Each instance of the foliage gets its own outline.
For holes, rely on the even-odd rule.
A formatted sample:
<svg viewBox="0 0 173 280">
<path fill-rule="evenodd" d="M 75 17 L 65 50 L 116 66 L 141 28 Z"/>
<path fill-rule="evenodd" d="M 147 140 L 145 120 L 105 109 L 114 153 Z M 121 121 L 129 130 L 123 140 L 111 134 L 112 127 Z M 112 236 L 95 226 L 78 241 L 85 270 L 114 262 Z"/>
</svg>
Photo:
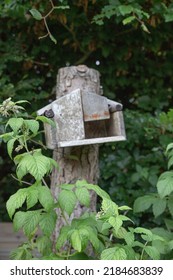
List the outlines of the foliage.
<svg viewBox="0 0 173 280">
<path fill-rule="evenodd" d="M 111 200 L 110 196 L 97 185 L 89 184 L 84 180 L 77 181 L 75 184 L 66 184 L 59 186 L 61 190 L 57 200 L 54 199 L 45 181 L 45 176 L 51 172 L 53 167 L 58 168 L 57 163 L 52 159 L 42 154 L 42 149 L 29 148 L 29 143 L 36 137 L 39 132 L 39 122 L 35 119 L 21 118 L 19 109 L 24 109 L 16 107 L 16 104 L 10 100 L 11 104 L 5 115 L 15 111 L 16 117 L 11 116 L 6 122 L 6 132 L 0 136 L 7 144 L 7 150 L 9 155 L 13 160 L 16 167 L 16 179 L 21 183 L 29 185 L 28 187 L 21 188 L 9 198 L 6 204 L 7 210 L 10 217 L 13 221 L 14 228 L 17 232 L 21 228 L 28 239 L 29 240 L 11 252 L 11 258 L 16 259 L 79 259 L 84 257 L 88 259 L 93 258 L 106 260 L 110 259 L 114 260 L 139 259 L 159 259 L 161 253 L 153 242 L 159 242 L 166 243 L 166 239 L 156 234 L 145 228 L 129 226 L 128 223 L 133 224 L 132 220 L 126 215 L 130 209 L 128 206 L 119 206 Z M 71 223 L 68 222 L 71 215 L 77 203 L 90 208 L 90 191 L 92 190 L 101 198 L 101 210 L 97 213 L 87 212 L 78 218 L 73 218 Z M 62 227 L 54 249 L 51 239 L 57 220 L 60 216 L 64 218 L 65 225 Z M 93 247 L 94 254 L 88 252 L 88 245 Z M 39 228 L 42 233 L 37 239 L 35 236 Z M 30 181 L 22 181 L 29 174 Z M 7 103 L 4 100 L 3 105 Z M 17 155 L 13 155 L 16 151 Z M 17 141 L 17 147 L 15 147 Z"/>
</svg>

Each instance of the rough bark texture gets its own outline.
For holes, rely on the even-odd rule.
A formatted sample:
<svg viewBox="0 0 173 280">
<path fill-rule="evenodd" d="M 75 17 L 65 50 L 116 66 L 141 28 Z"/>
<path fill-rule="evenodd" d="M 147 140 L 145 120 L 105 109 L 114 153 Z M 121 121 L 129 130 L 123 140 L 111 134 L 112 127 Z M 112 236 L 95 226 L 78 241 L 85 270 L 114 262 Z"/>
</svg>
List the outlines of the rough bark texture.
<svg viewBox="0 0 173 280">
<path fill-rule="evenodd" d="M 51 179 L 51 189 L 55 199 L 57 199 L 60 191 L 59 185 L 66 183 L 68 184 L 73 183 L 80 179 L 84 179 L 88 181 L 87 182 L 95 184 L 97 183 L 99 175 L 98 160 L 98 152 L 99 148 L 97 144 L 95 145 L 81 146 L 61 148 L 54 149 L 53 158 L 59 163 L 59 171 L 55 170 L 53 171 Z M 57 99 L 61 97 L 75 89 L 80 88 L 84 93 L 91 92 L 100 94 L 99 72 L 93 69 L 90 69 L 83 65 L 76 67 L 73 66 L 60 69 L 57 78 L 57 93 L 56 95 Z M 77 204 L 75 209 L 70 218 L 71 221 L 74 217 L 78 217 L 85 212 L 89 210 L 79 204 Z M 61 228 L 64 224 L 63 218 L 58 218 L 53 238 L 55 242 L 59 234 Z M 95 211 L 96 207 L 96 195 L 91 192 L 91 200 L 90 211 Z"/>
</svg>

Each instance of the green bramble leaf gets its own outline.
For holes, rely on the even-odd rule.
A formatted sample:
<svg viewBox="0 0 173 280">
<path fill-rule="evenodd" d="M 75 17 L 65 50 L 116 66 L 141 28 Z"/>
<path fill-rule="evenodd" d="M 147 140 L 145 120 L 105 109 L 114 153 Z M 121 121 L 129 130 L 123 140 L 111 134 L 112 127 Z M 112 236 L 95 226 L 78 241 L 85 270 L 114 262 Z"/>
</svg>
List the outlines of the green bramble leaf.
<svg viewBox="0 0 173 280">
<path fill-rule="evenodd" d="M 39 122 L 35 120 L 24 120 L 24 123 L 29 130 L 34 134 L 38 134 L 37 133 L 39 129 Z"/>
<path fill-rule="evenodd" d="M 142 212 L 150 208 L 151 206 L 154 202 L 156 198 L 154 195 L 144 195 L 146 196 L 139 197 L 135 200 L 133 208 L 134 213 L 137 213 Z"/>
<path fill-rule="evenodd" d="M 155 200 L 152 207 L 153 209 L 154 216 L 157 217 L 163 213 L 165 211 L 167 203 L 166 199 L 158 197 L 156 200 L 155 198 Z"/>
<path fill-rule="evenodd" d="M 70 239 L 72 246 L 76 251 L 81 252 L 82 246 L 82 242 L 79 230 L 77 230 L 77 229 L 73 231 L 70 237 Z"/>
<path fill-rule="evenodd" d="M 39 222 L 39 225 L 42 231 L 45 235 L 49 237 L 51 236 L 56 224 L 57 216 L 54 210 L 52 210 L 46 213 L 42 213 L 41 215 L 41 218 Z"/>
<path fill-rule="evenodd" d="M 173 171 L 167 171 L 163 173 L 162 173 L 160 177 L 159 178 L 157 185 L 157 189 L 160 196 L 162 198 L 166 196 L 171 194 L 172 191 L 173 193 Z"/>
<path fill-rule="evenodd" d="M 76 204 L 76 202 L 77 200 L 75 195 L 73 191 L 67 190 L 62 190 L 59 195 L 58 199 L 58 203 L 59 203 L 61 209 L 67 213 L 68 215 L 72 215 L 71 214 L 73 211 Z"/>
<path fill-rule="evenodd" d="M 24 122 L 24 119 L 22 118 L 10 118 L 6 125 L 7 126 L 5 127 L 10 126 L 12 130 L 16 133 L 18 132 L 18 131 L 22 126 Z"/>
<path fill-rule="evenodd" d="M 12 153 L 14 148 L 14 144 L 17 139 L 15 138 L 11 139 L 7 142 L 7 150 L 10 157 L 11 159 L 12 157 Z"/>
<path fill-rule="evenodd" d="M 145 251 L 149 256 L 152 260 L 159 260 L 160 258 L 160 253 L 159 252 L 155 247 L 151 246 L 145 246 L 144 249 Z"/>
<path fill-rule="evenodd" d="M 52 251 L 52 242 L 49 237 L 45 236 L 41 236 L 39 237 L 38 237 L 36 241 L 36 245 L 38 249 L 39 252 L 43 255 L 47 255 L 51 253 Z"/>
<path fill-rule="evenodd" d="M 56 248 L 57 250 L 61 249 L 61 248 L 68 239 L 68 235 L 71 228 L 70 226 L 65 226 L 61 228 L 60 233 L 57 240 L 56 244 Z"/>
<path fill-rule="evenodd" d="M 121 12 L 121 15 L 125 16 L 126 15 L 131 13 L 131 11 L 132 13 L 134 9 L 133 6 L 129 5 L 121 5 L 118 7 L 120 14 Z"/>
<path fill-rule="evenodd" d="M 42 20 L 43 18 L 41 14 L 37 9 L 34 8 L 30 10 L 29 11 L 34 18 L 34 19 L 38 20 Z"/>
<path fill-rule="evenodd" d="M 125 250 L 122 248 L 116 247 L 112 247 L 114 248 L 105 249 L 101 254 L 101 260 L 126 260 L 127 258 L 127 256 Z"/>
<path fill-rule="evenodd" d="M 47 211 L 51 210 L 54 206 L 54 201 L 53 197 L 49 188 L 45 186 L 39 185 L 38 187 L 37 185 L 38 195 L 38 199 L 39 201 L 46 211 Z"/>
<path fill-rule="evenodd" d="M 89 207 L 90 205 L 90 196 L 89 191 L 85 188 L 81 187 L 83 188 L 77 188 L 75 191 L 75 195 L 76 193 L 77 198 L 81 204 L 87 206 L 85 207 Z"/>
<path fill-rule="evenodd" d="M 52 126 L 52 127 L 56 127 L 56 126 L 55 122 L 51 119 L 44 116 L 38 116 L 37 115 L 36 120 L 42 121 L 40 122 L 46 123 Z"/>
<path fill-rule="evenodd" d="M 10 259 L 15 260 L 31 260 L 32 258 L 32 254 L 31 249 L 29 245 L 24 243 L 23 245 L 18 247 L 18 248 L 11 251 L 10 254 Z"/>
<path fill-rule="evenodd" d="M 25 189 L 22 189 L 18 190 L 15 194 L 11 195 L 6 204 L 6 207 L 9 215 L 12 220 L 12 216 L 14 215 L 15 211 L 21 207 L 22 207 L 22 206 L 26 199 L 27 195 L 26 191 Z"/>
</svg>

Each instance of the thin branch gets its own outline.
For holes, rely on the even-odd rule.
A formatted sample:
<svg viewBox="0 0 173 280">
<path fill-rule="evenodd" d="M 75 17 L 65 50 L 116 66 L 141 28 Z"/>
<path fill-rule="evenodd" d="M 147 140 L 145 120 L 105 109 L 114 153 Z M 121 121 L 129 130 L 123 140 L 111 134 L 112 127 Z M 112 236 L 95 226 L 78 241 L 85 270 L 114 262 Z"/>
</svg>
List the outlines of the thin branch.
<svg viewBox="0 0 173 280">
<path fill-rule="evenodd" d="M 26 181 L 23 181 L 22 179 L 22 181 L 17 178 L 12 174 L 11 173 L 12 178 L 21 183 L 22 182 L 23 183 L 31 186 L 32 184 Z"/>
</svg>

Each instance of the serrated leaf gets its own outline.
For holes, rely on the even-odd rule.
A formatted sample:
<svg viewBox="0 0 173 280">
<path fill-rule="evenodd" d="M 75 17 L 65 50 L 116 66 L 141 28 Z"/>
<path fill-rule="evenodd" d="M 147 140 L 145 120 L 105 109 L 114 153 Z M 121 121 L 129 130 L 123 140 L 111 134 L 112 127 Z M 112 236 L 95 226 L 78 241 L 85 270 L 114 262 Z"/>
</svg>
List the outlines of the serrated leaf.
<svg viewBox="0 0 173 280">
<path fill-rule="evenodd" d="M 52 241 L 46 236 L 40 236 L 42 237 L 38 237 L 36 241 L 36 245 L 38 249 L 39 252 L 43 255 L 49 255 L 52 251 Z"/>
<path fill-rule="evenodd" d="M 12 157 L 12 153 L 14 148 L 14 144 L 17 139 L 10 139 L 7 143 L 7 150 L 10 157 L 11 159 Z"/>
<path fill-rule="evenodd" d="M 115 247 L 113 248 L 105 249 L 101 254 L 101 260 L 126 260 L 127 258 L 127 256 L 125 250 L 122 248 Z"/>
<path fill-rule="evenodd" d="M 15 260 L 30 260 L 32 259 L 32 255 L 30 247 L 26 244 L 21 245 L 23 246 L 18 247 L 18 248 L 11 251 L 10 254 L 10 259 Z"/>
<path fill-rule="evenodd" d="M 81 252 L 82 246 L 81 239 L 80 235 L 79 230 L 78 231 L 77 229 L 73 231 L 70 237 L 71 242 L 72 246 L 76 251 Z"/>
<path fill-rule="evenodd" d="M 37 133 L 39 129 L 39 122 L 35 120 L 24 120 L 24 124 L 27 126 L 30 131 L 32 131 L 33 134 L 37 134 Z"/>
<path fill-rule="evenodd" d="M 25 190 L 21 189 L 22 190 L 18 190 L 14 195 L 11 195 L 6 204 L 6 207 L 9 215 L 12 220 L 12 217 L 16 210 L 22 206 L 25 201 L 27 195 Z"/>
<path fill-rule="evenodd" d="M 41 14 L 38 10 L 33 8 L 34 9 L 29 10 L 33 17 L 37 20 L 42 20 L 42 18 L 43 18 Z"/>
<path fill-rule="evenodd" d="M 118 8 L 121 14 L 122 16 L 123 14 L 123 16 L 131 13 L 132 11 L 133 13 L 133 6 L 129 5 L 120 5 Z"/>
<path fill-rule="evenodd" d="M 13 130 L 16 134 L 21 127 L 22 127 L 24 120 L 23 118 L 10 118 L 6 125 L 7 126 L 5 127 L 10 126 L 12 130 Z"/>
<path fill-rule="evenodd" d="M 40 227 L 44 234 L 49 237 L 52 233 L 54 229 L 56 224 L 57 216 L 54 210 L 51 211 L 47 213 L 42 213 L 41 218 L 41 220 L 39 222 Z"/>
<path fill-rule="evenodd" d="M 153 203 L 155 201 L 155 197 L 152 195 L 144 195 L 146 196 L 139 197 L 135 200 L 133 208 L 135 214 L 136 213 L 142 212 L 144 211 L 150 208 L 150 207 Z"/>
<path fill-rule="evenodd" d="M 38 200 L 38 191 L 35 185 L 34 185 L 32 186 L 31 186 L 27 188 L 26 189 L 26 193 L 27 197 L 26 198 L 27 210 L 31 208 L 37 204 Z"/>
<path fill-rule="evenodd" d="M 37 150 L 32 154 L 27 154 L 21 158 L 18 164 L 16 172 L 17 175 L 20 180 L 28 173 L 29 173 L 34 177 L 36 181 L 40 181 L 44 176 L 45 175 L 51 171 L 53 167 L 52 164 L 52 159 L 50 159 L 47 157 L 41 154 L 41 150 Z"/>
<path fill-rule="evenodd" d="M 91 206 L 90 205 L 90 196 L 89 191 L 85 188 L 77 188 L 75 191 L 77 198 L 81 204 L 86 206 L 87 207 Z"/>
<path fill-rule="evenodd" d="M 65 226 L 61 228 L 60 233 L 57 240 L 56 244 L 56 248 L 57 250 L 61 249 L 61 248 L 67 240 L 69 238 L 67 238 L 70 228 L 70 226 Z"/>
<path fill-rule="evenodd" d="M 26 212 L 20 211 L 18 211 L 15 215 L 13 221 L 14 230 L 17 231 L 24 227 L 26 220 L 25 222 L 26 216 Z"/>
<path fill-rule="evenodd" d="M 110 199 L 110 196 L 103 190 L 98 186 L 96 185 L 90 184 L 86 184 L 85 186 L 88 190 L 92 190 L 96 192 L 95 193 L 103 199 L 105 198 Z"/>
<path fill-rule="evenodd" d="M 38 186 L 37 185 L 38 191 L 38 197 L 39 201 L 46 211 L 47 211 L 51 210 L 54 205 L 54 201 L 53 197 L 49 188 L 45 186 L 40 186 L 42 185 Z"/>
<path fill-rule="evenodd" d="M 36 230 L 39 223 L 41 219 L 41 210 L 35 210 L 33 211 L 27 211 L 25 214 L 25 223 L 23 227 L 24 234 L 28 237 L 32 236 L 33 234 Z"/>
<path fill-rule="evenodd" d="M 171 171 L 167 171 L 162 174 L 161 175 L 159 178 L 157 185 L 157 189 L 160 196 L 162 198 L 170 194 L 173 190 L 173 172 Z"/>
<path fill-rule="evenodd" d="M 54 121 L 49 118 L 48 118 L 44 116 L 38 116 L 37 115 L 36 120 L 39 120 L 43 122 L 44 123 L 46 123 L 52 126 L 52 127 L 56 127 L 56 125 Z"/>
<path fill-rule="evenodd" d="M 70 216 L 73 211 L 76 204 L 76 197 L 74 193 L 72 192 L 74 191 L 66 190 L 62 190 L 59 195 L 58 199 L 58 203 L 59 203 L 61 209 L 64 211 Z"/>
<path fill-rule="evenodd" d="M 152 232 L 150 230 L 140 227 L 138 227 L 134 229 L 134 233 L 145 234 L 149 236 L 152 236 Z"/>
<path fill-rule="evenodd" d="M 124 236 L 125 242 L 126 240 L 127 245 L 132 247 L 135 239 L 134 238 L 134 234 L 131 232 L 127 232 Z"/>
<path fill-rule="evenodd" d="M 165 211 L 167 202 L 166 203 L 166 199 L 162 199 L 158 197 L 154 202 L 153 205 L 152 209 L 153 209 L 154 216 L 157 217 L 160 215 Z"/>
<path fill-rule="evenodd" d="M 121 206 L 117 208 L 121 211 L 131 210 L 133 209 L 128 206 L 124 205 L 125 206 Z"/>
<path fill-rule="evenodd" d="M 154 247 L 150 246 L 145 246 L 144 249 L 145 251 L 149 256 L 152 260 L 159 260 L 160 258 L 160 254 L 158 250 Z"/>
<path fill-rule="evenodd" d="M 118 215 L 115 219 L 115 217 L 110 217 L 108 221 L 112 226 L 115 230 L 116 233 L 118 233 L 118 231 L 122 225 L 123 223 L 121 217 L 120 219 Z"/>
</svg>

